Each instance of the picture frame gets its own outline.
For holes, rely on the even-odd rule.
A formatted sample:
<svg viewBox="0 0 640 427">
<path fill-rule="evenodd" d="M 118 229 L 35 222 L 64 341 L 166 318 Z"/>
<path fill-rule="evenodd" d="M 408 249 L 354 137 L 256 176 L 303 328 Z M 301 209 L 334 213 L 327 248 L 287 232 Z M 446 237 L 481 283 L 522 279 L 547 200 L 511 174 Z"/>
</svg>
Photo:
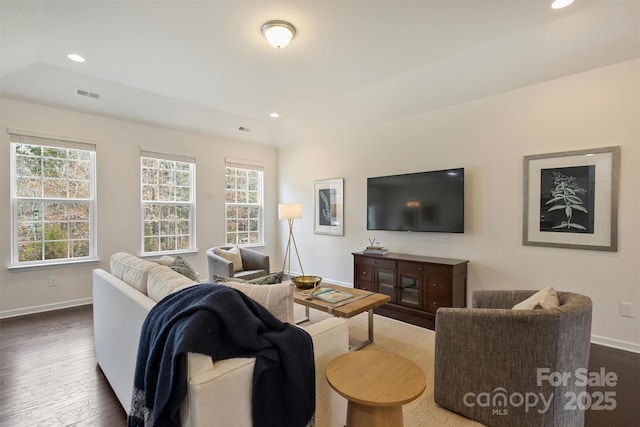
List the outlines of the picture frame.
<svg viewBox="0 0 640 427">
<path fill-rule="evenodd" d="M 524 156 L 524 165 L 523 245 L 605 251 L 617 251 L 617 226 L 620 159 L 620 146 Z"/>
<path fill-rule="evenodd" d="M 324 234 L 342 236 L 344 232 L 343 189 L 343 178 L 336 179 L 314 180 L 314 234 Z"/>
</svg>

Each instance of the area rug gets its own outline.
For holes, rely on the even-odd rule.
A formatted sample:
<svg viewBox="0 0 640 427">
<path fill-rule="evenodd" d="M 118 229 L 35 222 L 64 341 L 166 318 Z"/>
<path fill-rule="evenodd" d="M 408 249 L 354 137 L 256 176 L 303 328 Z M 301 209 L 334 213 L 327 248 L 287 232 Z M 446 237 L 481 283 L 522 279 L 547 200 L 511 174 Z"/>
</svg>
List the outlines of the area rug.
<svg viewBox="0 0 640 427">
<path fill-rule="evenodd" d="M 374 342 L 358 351 L 372 350 L 393 352 L 412 361 L 422 369 L 426 377 L 427 388 L 420 397 L 412 402 L 403 406 L 404 427 L 456 427 L 479 426 L 483 425 L 440 407 L 434 402 L 433 391 L 435 333 L 430 330 L 374 314 Z M 367 338 L 368 315 L 364 313 L 348 320 L 350 340 L 352 344 L 363 341 Z M 311 309 L 309 322 L 314 323 L 329 316 L 319 311 Z M 295 310 L 296 318 L 301 319 L 304 315 L 304 308 L 296 305 Z"/>
</svg>

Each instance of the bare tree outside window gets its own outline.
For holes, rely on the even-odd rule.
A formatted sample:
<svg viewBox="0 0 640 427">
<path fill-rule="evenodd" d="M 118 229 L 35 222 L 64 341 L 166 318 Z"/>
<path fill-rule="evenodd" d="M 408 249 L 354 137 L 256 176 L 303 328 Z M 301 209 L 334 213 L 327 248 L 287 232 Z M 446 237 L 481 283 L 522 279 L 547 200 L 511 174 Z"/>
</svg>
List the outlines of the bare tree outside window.
<svg viewBox="0 0 640 427">
<path fill-rule="evenodd" d="M 263 174 L 262 170 L 227 165 L 225 172 L 226 240 L 226 245 L 257 245 L 262 244 Z"/>
<path fill-rule="evenodd" d="M 12 195 L 14 238 L 12 264 L 32 264 L 86 259 L 95 257 L 93 230 L 94 226 L 93 215 L 95 200 L 94 190 L 95 164 L 95 151 L 89 150 L 13 142 L 12 147 L 12 179 L 13 187 Z M 11 134 L 12 141 L 21 140 L 22 136 Z"/>
<path fill-rule="evenodd" d="M 181 252 L 193 250 L 195 246 L 193 236 L 194 225 L 193 223 L 195 162 L 174 160 L 154 157 L 141 156 L 141 197 L 143 213 L 143 253 L 172 252 Z"/>
</svg>

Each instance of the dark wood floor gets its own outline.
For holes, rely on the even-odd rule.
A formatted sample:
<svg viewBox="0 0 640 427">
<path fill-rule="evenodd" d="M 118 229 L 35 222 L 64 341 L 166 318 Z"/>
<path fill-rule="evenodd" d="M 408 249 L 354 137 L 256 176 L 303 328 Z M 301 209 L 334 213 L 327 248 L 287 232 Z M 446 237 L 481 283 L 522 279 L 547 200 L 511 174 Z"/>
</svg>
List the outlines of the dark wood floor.
<svg viewBox="0 0 640 427">
<path fill-rule="evenodd" d="M 0 321 L 0 426 L 126 426 L 126 415 L 96 363 L 93 344 L 92 309 L 90 305 L 78 308 L 57 311 L 25 317 Z"/>
<path fill-rule="evenodd" d="M 589 374 L 601 373 L 603 368 L 606 375 L 614 374 L 617 378 L 616 384 L 610 387 L 605 384 L 595 384 L 587 389 L 588 394 L 592 397 L 592 410 L 586 412 L 585 427 L 623 427 L 640 426 L 638 415 L 640 408 L 640 354 L 599 345 L 592 344 L 590 351 Z M 606 406 L 606 402 L 601 402 L 602 406 L 597 404 L 605 393 L 612 393 L 611 397 L 615 402 L 615 408 L 611 410 L 596 410 L 596 408 Z"/>
<path fill-rule="evenodd" d="M 126 426 L 126 415 L 96 363 L 93 346 L 92 309 L 90 305 L 77 308 L 0 321 L 0 426 L 12 427 L 33 426 Z M 636 416 L 640 401 L 640 355 L 592 344 L 589 372 L 598 372 L 602 366 L 607 372 L 615 372 L 619 379 L 616 387 L 590 387 L 587 393 L 614 391 L 617 407 L 611 411 L 587 411 L 585 427 L 626 427 L 639 425 Z"/>
</svg>

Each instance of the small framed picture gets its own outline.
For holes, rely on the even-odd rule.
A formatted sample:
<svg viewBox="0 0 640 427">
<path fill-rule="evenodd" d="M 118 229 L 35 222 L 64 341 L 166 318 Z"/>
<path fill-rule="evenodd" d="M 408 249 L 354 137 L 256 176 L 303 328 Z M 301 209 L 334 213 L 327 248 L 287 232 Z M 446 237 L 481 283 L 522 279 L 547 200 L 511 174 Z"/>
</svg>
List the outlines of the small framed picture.
<svg viewBox="0 0 640 427">
<path fill-rule="evenodd" d="M 617 251 L 617 224 L 620 147 L 609 147 L 586 150 L 524 156 L 524 193 L 523 244 L 527 245 L 607 251 Z"/>
<path fill-rule="evenodd" d="M 343 210 L 343 179 L 335 179 L 319 180 L 314 182 L 315 217 L 314 222 L 314 234 L 344 235 L 344 230 L 343 223 L 344 219 Z"/>
</svg>

